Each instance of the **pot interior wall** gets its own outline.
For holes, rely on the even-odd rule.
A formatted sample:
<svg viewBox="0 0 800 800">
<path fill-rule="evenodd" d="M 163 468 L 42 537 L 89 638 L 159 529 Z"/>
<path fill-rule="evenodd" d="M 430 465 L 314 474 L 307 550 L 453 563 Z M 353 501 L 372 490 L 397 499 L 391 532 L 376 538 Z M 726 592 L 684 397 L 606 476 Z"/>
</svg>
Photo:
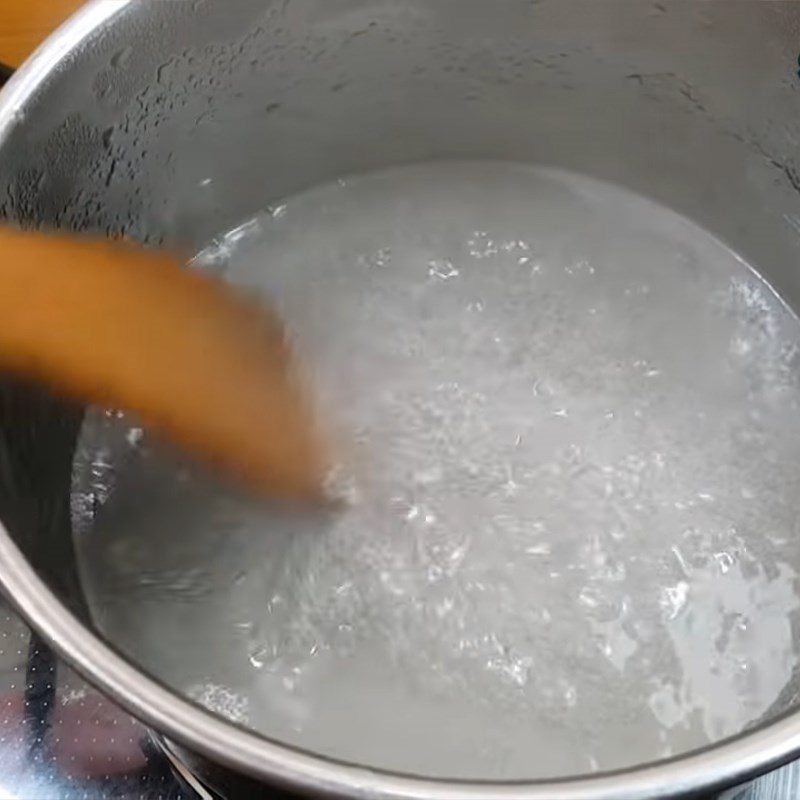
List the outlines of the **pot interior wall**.
<svg viewBox="0 0 800 800">
<path fill-rule="evenodd" d="M 173 0 L 168 3 L 131 3 L 48 76 L 21 110 L 0 146 L 0 214 L 10 220 L 197 246 L 280 197 L 330 178 L 392 164 L 439 158 L 497 158 L 559 166 L 618 183 L 660 201 L 712 231 L 755 266 L 791 305 L 800 304 L 800 175 L 796 160 L 800 113 L 795 54 L 800 11 L 789 3 L 714 2 L 699 4 L 629 0 L 540 0 L 403 0 L 228 0 L 216 2 Z M 80 608 L 69 529 L 68 498 L 71 455 L 80 413 L 10 384 L 0 391 L 0 512 L 28 557 L 63 599 Z M 788 691 L 782 709 L 794 699 Z"/>
</svg>

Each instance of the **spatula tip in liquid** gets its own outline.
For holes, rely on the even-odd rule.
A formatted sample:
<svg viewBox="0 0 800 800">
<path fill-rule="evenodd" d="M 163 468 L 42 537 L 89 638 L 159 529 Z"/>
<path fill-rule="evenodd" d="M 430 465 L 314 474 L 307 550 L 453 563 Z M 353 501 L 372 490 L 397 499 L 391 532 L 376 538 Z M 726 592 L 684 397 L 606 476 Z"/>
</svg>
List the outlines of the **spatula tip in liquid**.
<svg viewBox="0 0 800 800">
<path fill-rule="evenodd" d="M 210 276 L 183 269 L 177 256 L 118 243 L 0 228 L 0 369 L 40 381 L 58 393 L 83 402 L 123 408 L 135 412 L 149 429 L 260 493 L 275 497 L 305 501 L 322 499 L 326 459 L 306 395 L 291 374 L 291 356 L 280 321 L 252 299 L 244 297 Z"/>
</svg>

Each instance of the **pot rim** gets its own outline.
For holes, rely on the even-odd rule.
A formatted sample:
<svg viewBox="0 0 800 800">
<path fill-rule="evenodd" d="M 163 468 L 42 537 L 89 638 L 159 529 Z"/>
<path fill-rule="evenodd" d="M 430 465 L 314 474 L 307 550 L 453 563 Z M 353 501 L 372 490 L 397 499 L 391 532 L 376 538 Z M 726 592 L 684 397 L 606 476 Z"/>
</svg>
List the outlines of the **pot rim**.
<svg viewBox="0 0 800 800">
<path fill-rule="evenodd" d="M 425 778 L 364 767 L 327 758 L 264 738 L 207 711 L 175 693 L 134 666 L 66 609 L 38 576 L 0 522 L 0 587 L 20 614 L 63 658 L 90 682 L 146 724 L 212 761 L 262 780 L 322 795 L 390 800 L 628 800 L 667 796 L 675 797 L 738 784 L 780 766 L 800 755 L 800 711 L 791 712 L 755 729 L 697 751 L 649 765 L 573 778 L 505 782 Z M 134 0 L 91 0 L 59 28 L 31 56 L 0 91 L 0 148 L 24 115 L 24 107 L 56 67 Z"/>
</svg>

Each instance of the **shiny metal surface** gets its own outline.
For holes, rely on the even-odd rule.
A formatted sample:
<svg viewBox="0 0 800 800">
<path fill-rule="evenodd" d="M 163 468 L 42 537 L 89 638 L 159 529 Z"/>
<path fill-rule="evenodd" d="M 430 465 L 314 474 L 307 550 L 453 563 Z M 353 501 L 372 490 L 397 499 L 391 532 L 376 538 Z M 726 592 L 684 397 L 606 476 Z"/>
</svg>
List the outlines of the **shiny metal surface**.
<svg viewBox="0 0 800 800">
<path fill-rule="evenodd" d="M 245 795 L 235 776 L 229 776 L 218 794 L 188 770 L 179 758 L 172 759 L 153 745 L 148 730 L 78 676 L 64 662 L 51 658 L 49 650 L 5 603 L 0 600 L 0 797 L 12 800 L 220 800 L 231 800 Z M 787 800 L 800 796 L 800 764 L 791 764 L 754 782 L 750 787 L 729 790 L 714 800 Z M 248 791 L 245 796 L 270 800 L 277 800 L 277 794 L 268 790 L 258 795 Z"/>
<path fill-rule="evenodd" d="M 794 764 L 777 771 L 760 779 L 744 791 L 737 791 L 731 794 L 730 800 L 785 800 L 800 797 L 800 765 Z"/>
<path fill-rule="evenodd" d="M 712 230 L 755 264 L 792 305 L 800 303 L 800 174 L 796 160 L 800 114 L 796 63 L 800 8 L 792 3 L 686 2 L 470 0 L 216 0 L 95 0 L 52 37 L 17 74 L 0 97 L 0 215 L 29 225 L 42 223 L 197 245 L 280 196 L 345 172 L 435 157 L 505 157 L 565 166 L 648 194 Z M 80 593 L 69 530 L 69 470 L 80 413 L 28 387 L 3 383 L 0 397 L 0 582 L 21 613 L 56 650 L 105 693 L 176 742 L 175 749 L 189 761 L 194 753 L 255 778 L 315 794 L 372 798 L 528 798 L 532 800 L 623 800 L 708 793 L 745 781 L 800 755 L 800 715 L 794 704 L 797 686 L 789 686 L 775 719 L 701 752 L 625 772 L 547 782 L 488 784 L 433 781 L 329 761 L 264 739 L 209 714 L 152 680 L 95 635 Z"/>
</svg>

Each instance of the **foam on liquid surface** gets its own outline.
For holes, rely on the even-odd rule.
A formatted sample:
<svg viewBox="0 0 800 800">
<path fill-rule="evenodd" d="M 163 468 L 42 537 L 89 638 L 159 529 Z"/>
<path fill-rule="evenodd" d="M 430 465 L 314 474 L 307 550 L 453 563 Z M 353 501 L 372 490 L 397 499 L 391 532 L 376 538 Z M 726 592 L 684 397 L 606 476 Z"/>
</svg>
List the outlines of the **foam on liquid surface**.
<svg viewBox="0 0 800 800">
<path fill-rule="evenodd" d="M 291 198 L 213 244 L 197 262 L 267 296 L 286 318 L 325 425 L 341 436 L 348 506 L 323 517 L 263 508 L 223 489 L 161 450 L 123 414 L 94 411 L 85 427 L 75 466 L 74 517 L 83 577 L 99 626 L 152 672 L 215 710 L 270 736 L 347 760 L 425 774 L 485 778 L 533 778 L 617 767 L 670 755 L 734 733 L 769 710 L 790 680 L 796 659 L 798 535 L 795 511 L 800 490 L 798 321 L 749 267 L 705 232 L 667 210 L 617 188 L 564 173 L 496 162 L 410 166 L 336 182 Z"/>
</svg>

